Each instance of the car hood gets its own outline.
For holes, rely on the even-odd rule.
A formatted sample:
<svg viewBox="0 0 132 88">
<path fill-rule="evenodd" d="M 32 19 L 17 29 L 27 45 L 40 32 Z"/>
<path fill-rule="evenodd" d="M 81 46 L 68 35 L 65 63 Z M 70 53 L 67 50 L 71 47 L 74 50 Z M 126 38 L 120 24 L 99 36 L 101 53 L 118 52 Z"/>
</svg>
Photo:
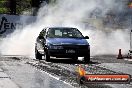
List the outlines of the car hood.
<svg viewBox="0 0 132 88">
<path fill-rule="evenodd" d="M 89 45 L 89 44 L 86 39 L 72 38 L 47 38 L 46 40 L 47 44 L 58 45 Z"/>
</svg>

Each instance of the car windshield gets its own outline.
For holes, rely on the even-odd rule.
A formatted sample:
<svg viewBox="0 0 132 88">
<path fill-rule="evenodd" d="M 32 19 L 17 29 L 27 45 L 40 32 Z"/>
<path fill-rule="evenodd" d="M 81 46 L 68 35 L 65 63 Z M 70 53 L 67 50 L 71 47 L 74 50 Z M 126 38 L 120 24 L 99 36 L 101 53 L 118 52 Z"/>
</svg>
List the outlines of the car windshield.
<svg viewBox="0 0 132 88">
<path fill-rule="evenodd" d="M 80 31 L 78 29 L 74 28 L 51 28 L 48 30 L 47 37 L 52 38 L 83 38 L 84 37 Z"/>
</svg>

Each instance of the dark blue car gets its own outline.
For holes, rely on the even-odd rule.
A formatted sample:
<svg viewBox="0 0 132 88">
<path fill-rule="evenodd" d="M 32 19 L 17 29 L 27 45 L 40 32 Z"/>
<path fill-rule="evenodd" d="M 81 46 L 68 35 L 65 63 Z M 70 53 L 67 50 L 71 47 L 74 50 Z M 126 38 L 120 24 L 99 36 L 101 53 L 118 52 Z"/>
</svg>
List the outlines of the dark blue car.
<svg viewBox="0 0 132 88">
<path fill-rule="evenodd" d="M 89 37 L 87 36 L 84 37 L 80 31 L 76 28 L 68 27 L 47 27 L 42 30 L 37 38 L 35 46 L 35 53 L 36 59 L 37 59 L 41 60 L 43 55 L 44 56 L 45 56 L 46 61 L 47 61 L 51 60 L 50 56 L 58 58 L 71 58 L 76 61 L 78 58 L 79 57 L 84 57 L 84 61 L 87 62 L 91 61 L 90 60 L 90 46 L 86 39 L 89 39 Z"/>
</svg>

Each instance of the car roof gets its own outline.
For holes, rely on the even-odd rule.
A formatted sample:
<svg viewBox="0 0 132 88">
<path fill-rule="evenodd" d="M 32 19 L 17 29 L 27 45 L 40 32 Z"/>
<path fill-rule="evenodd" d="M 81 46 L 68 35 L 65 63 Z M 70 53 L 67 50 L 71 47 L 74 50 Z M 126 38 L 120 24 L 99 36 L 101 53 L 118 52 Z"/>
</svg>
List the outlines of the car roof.
<svg viewBox="0 0 132 88">
<path fill-rule="evenodd" d="M 48 28 L 52 28 L 50 29 L 55 28 L 69 28 L 67 29 L 71 28 L 75 28 L 73 27 L 45 27 Z"/>
<path fill-rule="evenodd" d="M 75 27 L 45 27 L 45 29 L 44 27 L 42 31 L 46 29 L 47 32 L 48 30 L 54 28 L 52 29 L 56 28 L 69 29 L 75 29 Z M 77 29 L 77 28 L 76 27 L 76 29 Z"/>
</svg>

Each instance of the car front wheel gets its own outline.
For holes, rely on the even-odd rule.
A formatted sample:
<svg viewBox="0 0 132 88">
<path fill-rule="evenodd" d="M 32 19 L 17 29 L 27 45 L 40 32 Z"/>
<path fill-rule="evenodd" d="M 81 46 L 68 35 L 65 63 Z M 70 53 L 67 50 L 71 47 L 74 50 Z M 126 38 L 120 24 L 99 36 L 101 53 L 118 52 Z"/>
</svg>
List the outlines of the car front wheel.
<svg viewBox="0 0 132 88">
<path fill-rule="evenodd" d="M 90 62 L 90 57 L 85 56 L 84 59 L 85 62 Z"/>
<path fill-rule="evenodd" d="M 88 56 L 84 56 L 84 61 L 86 62 L 90 62 L 90 54 L 86 55 Z"/>
<path fill-rule="evenodd" d="M 35 47 L 35 55 L 36 59 L 41 60 L 42 60 L 42 56 Z"/>
<path fill-rule="evenodd" d="M 50 56 L 47 51 L 46 53 L 45 51 L 45 59 L 46 61 L 50 61 Z"/>
<path fill-rule="evenodd" d="M 78 59 L 78 57 L 72 57 L 72 60 L 76 62 Z"/>
</svg>

